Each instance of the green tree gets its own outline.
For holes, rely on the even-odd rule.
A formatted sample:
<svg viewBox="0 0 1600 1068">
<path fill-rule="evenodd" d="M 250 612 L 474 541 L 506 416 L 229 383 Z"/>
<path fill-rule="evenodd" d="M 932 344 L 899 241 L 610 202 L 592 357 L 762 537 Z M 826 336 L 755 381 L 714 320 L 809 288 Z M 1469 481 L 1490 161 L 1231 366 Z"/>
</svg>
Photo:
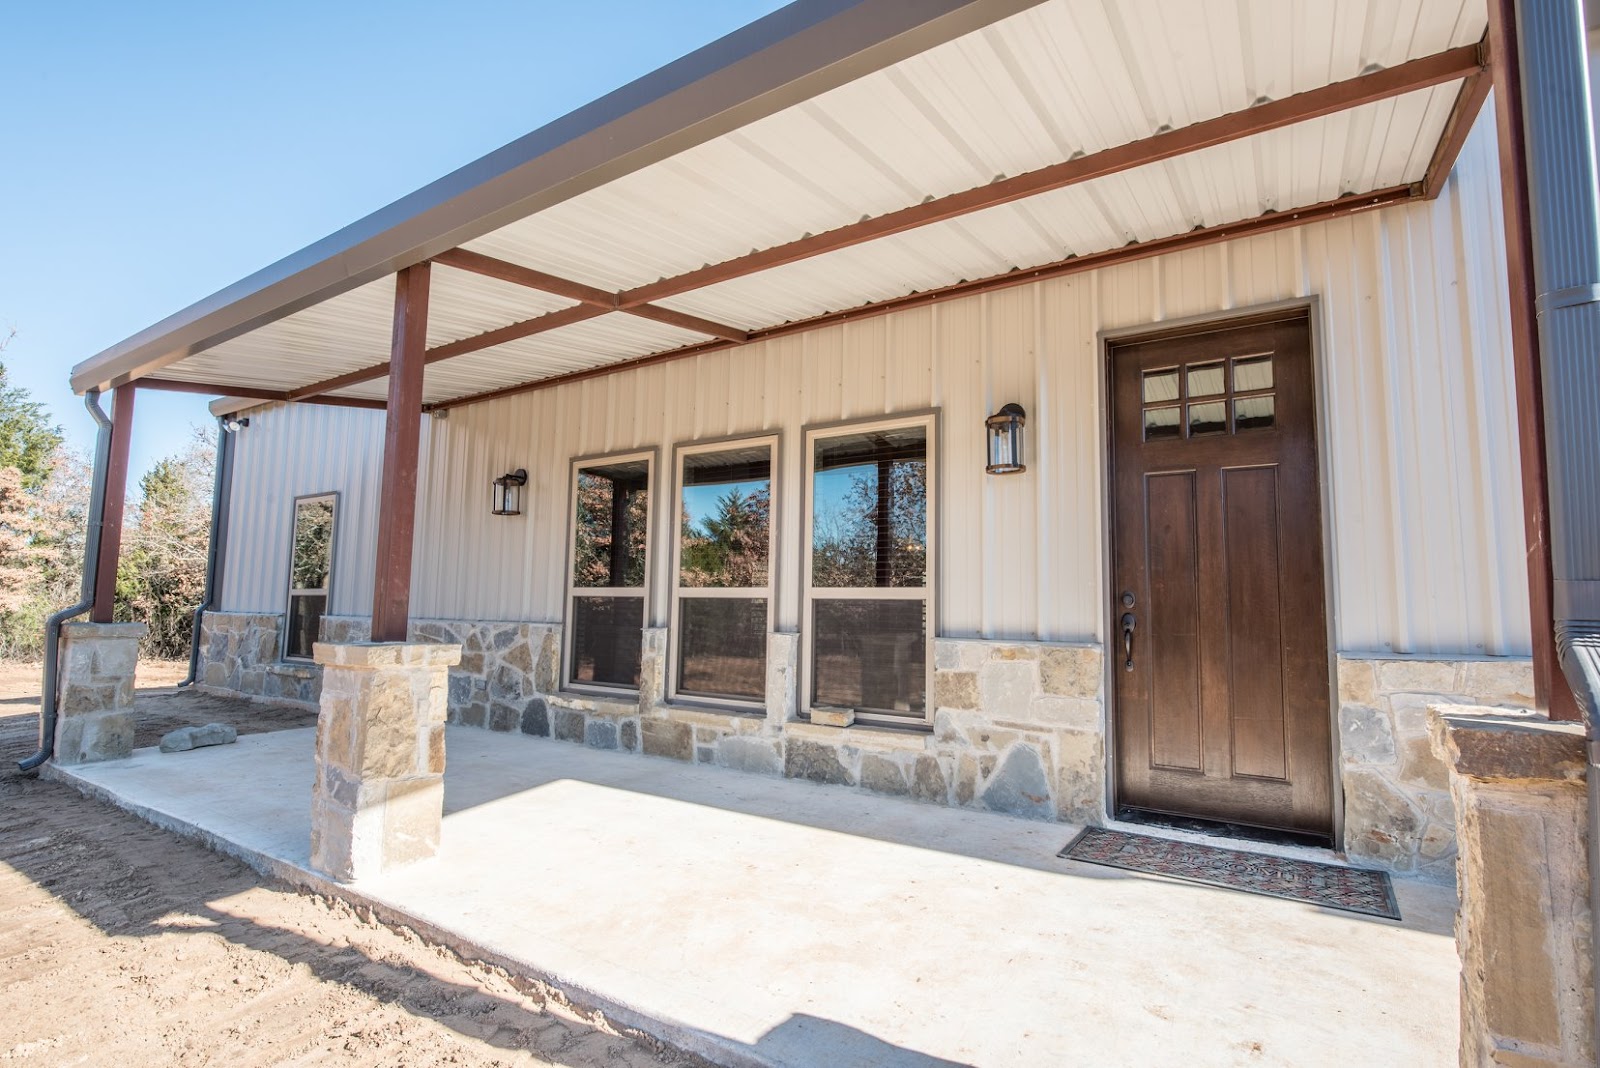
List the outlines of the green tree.
<svg viewBox="0 0 1600 1068">
<path fill-rule="evenodd" d="M 140 500 L 123 537 L 123 550 L 116 583 L 116 615 L 119 620 L 144 622 L 150 629 L 143 652 L 151 657 L 178 658 L 188 654 L 193 612 L 203 596 L 210 516 L 209 486 L 214 459 L 214 442 L 210 434 L 199 429 L 185 452 L 161 460 L 140 480 Z"/>
<path fill-rule="evenodd" d="M 52 460 L 63 441 L 60 429 L 50 421 L 42 404 L 35 400 L 26 389 L 10 384 L 6 367 L 0 361 L 0 468 L 15 468 L 21 476 L 23 487 L 30 492 L 38 491 L 49 477 L 53 465 Z M 5 348 L 4 343 L 0 343 L 0 352 Z"/>
</svg>

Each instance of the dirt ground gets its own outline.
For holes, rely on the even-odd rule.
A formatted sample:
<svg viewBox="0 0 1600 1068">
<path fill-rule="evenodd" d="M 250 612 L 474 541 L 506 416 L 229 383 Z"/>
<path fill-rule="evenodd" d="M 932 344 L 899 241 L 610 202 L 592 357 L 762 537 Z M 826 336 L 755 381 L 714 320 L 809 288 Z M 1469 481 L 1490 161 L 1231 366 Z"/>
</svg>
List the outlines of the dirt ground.
<svg viewBox="0 0 1600 1068">
<path fill-rule="evenodd" d="M 0 1065 L 178 1065 L 551 1065 L 620 1068 L 701 1063 L 579 1015 L 533 986 L 427 945 L 410 932 L 370 922 L 342 903 L 309 896 L 265 880 L 244 866 L 61 786 L 18 774 L 14 763 L 36 745 L 39 667 L 0 666 Z M 186 693 L 151 734 L 188 722 L 231 721 L 243 731 L 306 725 L 315 718 L 301 711 Z M 141 665 L 141 683 L 170 684 L 182 678 L 183 665 Z"/>
</svg>

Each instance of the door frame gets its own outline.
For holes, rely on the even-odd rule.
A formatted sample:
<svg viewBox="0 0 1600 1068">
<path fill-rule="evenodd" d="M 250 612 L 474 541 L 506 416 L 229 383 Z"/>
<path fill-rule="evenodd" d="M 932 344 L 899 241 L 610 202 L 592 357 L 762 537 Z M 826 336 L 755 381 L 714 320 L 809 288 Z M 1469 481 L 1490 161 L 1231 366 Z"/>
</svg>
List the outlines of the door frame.
<svg viewBox="0 0 1600 1068">
<path fill-rule="evenodd" d="M 1101 628 L 1105 785 L 1104 805 L 1110 821 L 1115 819 L 1119 784 L 1117 780 L 1116 673 L 1109 636 L 1115 633 L 1117 610 L 1108 596 L 1114 584 L 1114 450 L 1112 438 L 1113 397 L 1112 350 L 1117 345 L 1210 331 L 1287 313 L 1298 313 L 1307 318 L 1313 388 L 1319 498 L 1321 507 L 1324 598 L 1329 693 L 1331 814 L 1334 849 L 1344 850 L 1344 806 L 1337 669 L 1338 611 L 1335 572 L 1336 547 L 1332 487 L 1332 456 L 1326 359 L 1320 297 L 1316 294 L 1101 330 L 1096 333 L 1096 372 L 1098 376 L 1101 569 Z"/>
</svg>

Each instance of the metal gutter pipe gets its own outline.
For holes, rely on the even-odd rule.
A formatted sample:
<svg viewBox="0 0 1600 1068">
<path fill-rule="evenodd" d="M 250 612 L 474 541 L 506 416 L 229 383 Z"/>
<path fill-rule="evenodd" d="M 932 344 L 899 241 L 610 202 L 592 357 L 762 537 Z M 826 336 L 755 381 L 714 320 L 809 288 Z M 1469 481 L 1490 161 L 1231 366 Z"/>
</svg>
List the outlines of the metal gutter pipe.
<svg viewBox="0 0 1600 1068">
<path fill-rule="evenodd" d="M 41 700 L 39 749 L 32 755 L 18 762 L 18 768 L 25 772 L 37 769 L 54 755 L 58 695 L 60 630 L 63 623 L 89 610 L 93 605 L 99 558 L 100 528 L 103 522 L 107 470 L 110 451 L 112 422 L 99 406 L 99 391 L 89 391 L 85 396 L 85 407 L 98 425 L 85 543 L 82 581 L 79 602 L 48 617 L 45 624 L 45 655 Z"/>
<path fill-rule="evenodd" d="M 194 612 L 188 672 L 180 687 L 190 686 L 197 681 L 204 614 L 216 610 L 225 558 L 231 491 L 234 434 L 228 430 L 229 416 L 217 418 L 217 448 L 214 465 L 214 483 L 205 584 L 201 603 Z"/>
<path fill-rule="evenodd" d="M 1543 375 L 1555 629 L 1559 661 L 1585 716 L 1589 737 L 1589 857 L 1592 909 L 1600 916 L 1600 767 L 1600 531 L 1600 210 L 1584 10 L 1580 0 L 1537 0 L 1515 4 L 1522 96 L 1539 344 Z"/>
</svg>

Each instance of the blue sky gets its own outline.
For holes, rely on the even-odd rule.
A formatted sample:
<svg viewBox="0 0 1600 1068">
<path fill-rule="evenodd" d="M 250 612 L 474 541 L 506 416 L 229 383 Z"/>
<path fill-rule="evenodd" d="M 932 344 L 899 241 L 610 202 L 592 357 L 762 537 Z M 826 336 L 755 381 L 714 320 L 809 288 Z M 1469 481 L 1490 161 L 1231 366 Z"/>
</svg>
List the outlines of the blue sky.
<svg viewBox="0 0 1600 1068">
<path fill-rule="evenodd" d="M 45 403 L 75 446 L 88 447 L 93 425 L 66 383 L 71 366 L 214 291 L 566 112 L 782 5 L 772 0 L 694 0 L 685 4 L 620 0 L 602 6 L 477 0 L 339 3 L 275 0 L 272 4 L 55 2 L 0 5 L 0 331 L 17 330 L 3 357 L 12 379 Z M 186 445 L 191 424 L 209 421 L 203 397 L 146 393 L 140 397 L 133 447 L 135 472 Z"/>
</svg>

